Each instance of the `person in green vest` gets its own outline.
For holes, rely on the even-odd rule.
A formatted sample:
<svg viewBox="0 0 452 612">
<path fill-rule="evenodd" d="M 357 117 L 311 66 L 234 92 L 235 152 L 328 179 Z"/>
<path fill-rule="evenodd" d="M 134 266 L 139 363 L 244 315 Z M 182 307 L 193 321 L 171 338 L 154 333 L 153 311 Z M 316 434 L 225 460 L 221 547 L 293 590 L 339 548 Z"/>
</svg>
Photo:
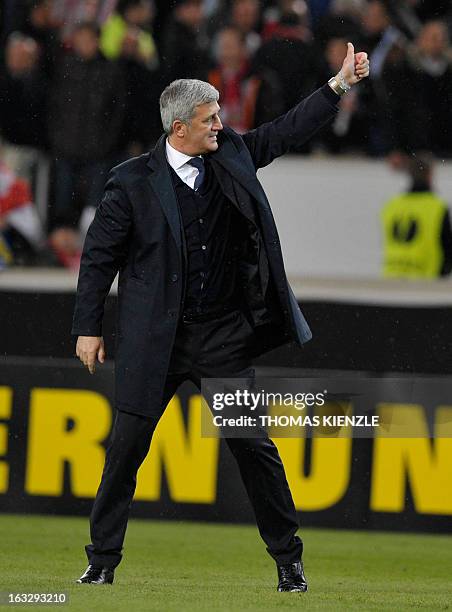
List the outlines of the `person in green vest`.
<svg viewBox="0 0 452 612">
<path fill-rule="evenodd" d="M 449 274 L 452 269 L 452 234 L 450 218 L 447 204 L 433 191 L 433 160 L 427 155 L 413 155 L 408 162 L 407 170 L 411 181 L 410 191 L 394 197 L 387 202 L 381 211 L 381 220 L 383 236 L 383 253 L 382 272 L 384 277 L 417 279 L 428 278 L 436 278 Z"/>
<path fill-rule="evenodd" d="M 149 0 L 119 0 L 116 10 L 108 19 L 102 27 L 100 42 L 100 48 L 106 59 L 115 60 L 121 56 L 125 45 L 129 45 L 132 38 L 136 43 L 137 59 L 150 69 L 155 69 L 158 65 L 157 49 L 149 29 L 153 16 L 153 2 Z"/>
</svg>

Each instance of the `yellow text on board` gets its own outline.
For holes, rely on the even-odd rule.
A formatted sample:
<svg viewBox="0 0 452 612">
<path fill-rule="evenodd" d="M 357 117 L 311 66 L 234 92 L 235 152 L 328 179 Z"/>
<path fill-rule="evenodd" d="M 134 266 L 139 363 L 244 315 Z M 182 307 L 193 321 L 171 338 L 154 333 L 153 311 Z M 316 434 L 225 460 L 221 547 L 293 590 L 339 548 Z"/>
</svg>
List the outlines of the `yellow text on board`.
<svg viewBox="0 0 452 612">
<path fill-rule="evenodd" d="M 34 388 L 30 395 L 28 438 L 26 442 L 25 491 L 27 495 L 58 497 L 63 495 L 65 466 L 69 467 L 69 493 L 75 497 L 94 498 L 99 484 L 105 457 L 105 444 L 112 426 L 112 409 L 107 399 L 99 393 L 78 389 Z M 419 437 L 396 437 L 383 430 L 374 437 L 370 479 L 370 510 L 378 512 L 403 513 L 409 483 L 415 509 L 420 514 L 452 515 L 452 407 L 440 405 L 435 412 L 435 438 L 430 438 L 424 409 L 421 405 L 381 404 L 375 407 L 383 422 L 390 422 L 389 414 L 395 411 Z M 178 395 L 173 398 L 159 423 L 152 440 L 151 451 L 140 469 L 135 499 L 143 501 L 157 501 L 160 497 L 164 473 L 170 497 L 174 502 L 212 504 L 216 502 L 220 446 L 218 437 L 201 437 L 201 411 L 207 409 L 198 395 L 192 395 L 188 402 L 186 419 Z M 310 447 L 309 472 L 305 474 L 306 441 L 303 437 L 275 439 L 283 462 L 297 509 L 307 511 L 323 510 L 332 507 L 344 497 L 350 484 L 353 440 L 347 435 L 334 438 L 314 436 Z M 9 486 L 8 437 L 13 404 L 13 388 L 0 386 L 0 494 L 7 494 Z"/>
</svg>

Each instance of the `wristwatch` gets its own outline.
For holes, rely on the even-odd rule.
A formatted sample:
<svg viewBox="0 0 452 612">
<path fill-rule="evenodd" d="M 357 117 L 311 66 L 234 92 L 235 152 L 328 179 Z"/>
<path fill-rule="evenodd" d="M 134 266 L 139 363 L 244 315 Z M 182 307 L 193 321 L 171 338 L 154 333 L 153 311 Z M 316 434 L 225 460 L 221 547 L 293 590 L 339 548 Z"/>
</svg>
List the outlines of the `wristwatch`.
<svg viewBox="0 0 452 612">
<path fill-rule="evenodd" d="M 347 84 L 341 72 L 337 75 L 328 80 L 328 84 L 331 88 L 337 95 L 342 96 L 346 93 L 351 89 L 351 85 Z"/>
</svg>

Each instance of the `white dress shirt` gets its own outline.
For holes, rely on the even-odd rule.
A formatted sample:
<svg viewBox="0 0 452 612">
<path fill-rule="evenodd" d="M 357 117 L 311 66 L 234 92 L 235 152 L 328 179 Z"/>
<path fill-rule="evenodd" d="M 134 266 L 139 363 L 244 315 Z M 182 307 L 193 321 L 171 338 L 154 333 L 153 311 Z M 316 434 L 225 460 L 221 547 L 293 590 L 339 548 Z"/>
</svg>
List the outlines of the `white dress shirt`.
<svg viewBox="0 0 452 612">
<path fill-rule="evenodd" d="M 188 185 L 193 190 L 195 181 L 199 173 L 198 169 L 187 163 L 191 159 L 195 157 L 187 155 L 179 151 L 172 147 L 166 138 L 166 155 L 168 162 L 182 181 Z"/>
</svg>

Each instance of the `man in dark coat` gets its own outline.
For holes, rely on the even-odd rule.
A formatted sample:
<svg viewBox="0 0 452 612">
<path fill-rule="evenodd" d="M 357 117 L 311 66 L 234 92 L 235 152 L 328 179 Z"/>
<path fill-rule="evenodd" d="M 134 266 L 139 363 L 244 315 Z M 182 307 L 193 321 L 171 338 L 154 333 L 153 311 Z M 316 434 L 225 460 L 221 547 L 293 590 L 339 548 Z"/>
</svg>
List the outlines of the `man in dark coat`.
<svg viewBox="0 0 452 612">
<path fill-rule="evenodd" d="M 310 339 L 311 333 L 287 282 L 277 231 L 267 199 L 255 173 L 291 147 L 307 140 L 336 114 L 338 97 L 369 73 L 367 54 L 355 54 L 351 43 L 340 73 L 285 115 L 241 136 L 222 126 L 219 116 L 218 91 L 209 84 L 188 78 L 172 82 L 161 95 L 160 104 L 164 134 L 151 153 L 130 160 L 113 169 L 94 220 L 88 232 L 82 256 L 73 329 L 78 338 L 76 354 L 93 373 L 96 359 L 103 363 L 105 356 L 101 330 L 105 297 L 119 269 L 116 380 L 116 415 L 102 479 L 91 515 L 91 544 L 86 547 L 89 565 L 78 583 L 113 583 L 114 569 L 119 562 L 138 470 L 148 451 L 153 431 L 169 400 L 183 380 L 191 380 L 199 387 L 203 377 L 252 377 L 251 358 L 270 347 L 292 340 L 302 344 Z M 278 591 L 307 591 L 301 560 L 303 545 L 296 533 L 298 526 L 296 512 L 277 449 L 269 437 L 251 438 L 225 438 L 239 465 L 241 475 L 255 513 L 259 531 L 278 567 Z"/>
</svg>

